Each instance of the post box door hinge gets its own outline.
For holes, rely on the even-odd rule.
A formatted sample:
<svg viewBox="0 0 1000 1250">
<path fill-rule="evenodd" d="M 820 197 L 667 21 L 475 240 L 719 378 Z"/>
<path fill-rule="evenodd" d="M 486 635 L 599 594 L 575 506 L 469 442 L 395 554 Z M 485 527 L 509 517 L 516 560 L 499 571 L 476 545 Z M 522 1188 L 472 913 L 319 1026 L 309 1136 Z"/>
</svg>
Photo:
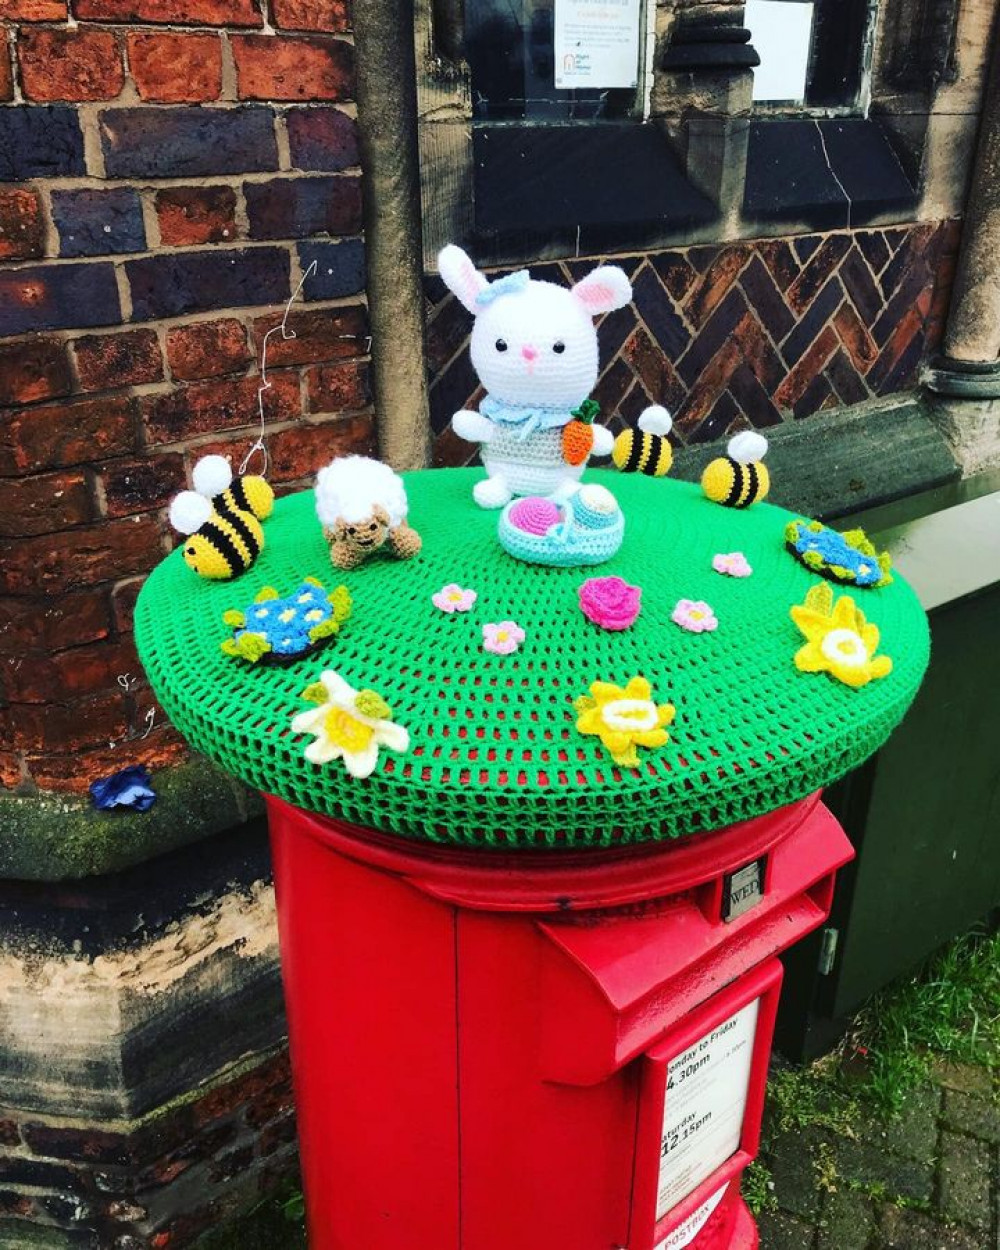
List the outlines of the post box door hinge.
<svg viewBox="0 0 1000 1250">
<path fill-rule="evenodd" d="M 819 975 L 826 976 L 830 975 L 835 965 L 839 939 L 839 929 L 831 927 L 823 929 L 821 947 L 819 956 L 818 967 Z"/>
</svg>

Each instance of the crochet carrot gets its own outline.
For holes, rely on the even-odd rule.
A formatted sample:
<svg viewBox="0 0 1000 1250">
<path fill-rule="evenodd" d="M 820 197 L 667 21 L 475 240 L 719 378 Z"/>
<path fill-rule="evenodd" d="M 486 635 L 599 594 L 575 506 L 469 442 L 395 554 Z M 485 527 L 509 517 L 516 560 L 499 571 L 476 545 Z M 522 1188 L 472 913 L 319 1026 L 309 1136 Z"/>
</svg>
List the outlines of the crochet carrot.
<svg viewBox="0 0 1000 1250">
<path fill-rule="evenodd" d="M 592 425 L 600 410 L 599 405 L 596 401 L 588 399 L 582 402 L 578 408 L 572 410 L 573 419 L 563 429 L 562 449 L 565 461 L 572 466 L 584 463 L 592 450 L 593 442 L 593 434 Z"/>
</svg>

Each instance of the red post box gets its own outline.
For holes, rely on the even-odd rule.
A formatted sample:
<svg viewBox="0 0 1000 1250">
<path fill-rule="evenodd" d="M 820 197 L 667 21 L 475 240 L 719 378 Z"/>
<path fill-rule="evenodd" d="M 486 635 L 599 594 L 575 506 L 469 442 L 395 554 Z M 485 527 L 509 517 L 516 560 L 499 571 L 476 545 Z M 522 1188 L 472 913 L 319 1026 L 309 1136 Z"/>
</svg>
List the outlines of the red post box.
<svg viewBox="0 0 1000 1250">
<path fill-rule="evenodd" d="M 829 913 L 835 872 L 853 853 L 840 827 L 816 795 L 768 815 L 671 844 L 574 853 L 472 853 L 379 835 L 268 799 L 311 1250 L 748 1250 L 758 1244 L 756 1227 L 739 1194 L 740 1173 L 757 1151 L 768 1059 L 781 974 L 776 955 L 821 923 Z"/>
</svg>

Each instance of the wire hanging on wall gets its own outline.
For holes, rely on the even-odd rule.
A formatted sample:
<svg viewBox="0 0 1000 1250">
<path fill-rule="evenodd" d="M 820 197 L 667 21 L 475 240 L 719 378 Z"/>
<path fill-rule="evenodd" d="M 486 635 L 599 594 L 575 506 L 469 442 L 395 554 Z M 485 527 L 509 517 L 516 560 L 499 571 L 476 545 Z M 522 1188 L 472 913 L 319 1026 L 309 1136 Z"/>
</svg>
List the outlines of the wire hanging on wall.
<svg viewBox="0 0 1000 1250">
<path fill-rule="evenodd" d="M 294 330 L 289 328 L 287 324 L 293 305 L 310 277 L 317 271 L 317 261 L 312 261 L 286 303 L 282 320 L 265 334 L 261 347 L 260 370 L 260 385 L 257 392 L 257 402 L 259 422 L 259 433 L 240 465 L 238 472 L 241 477 L 245 474 L 255 454 L 259 452 L 262 458 L 261 474 L 266 475 L 269 459 L 264 437 L 266 420 L 265 422 L 264 400 L 265 394 L 272 387 L 267 377 L 268 348 L 271 337 L 279 331 L 284 341 L 294 340 L 297 336 Z"/>
</svg>

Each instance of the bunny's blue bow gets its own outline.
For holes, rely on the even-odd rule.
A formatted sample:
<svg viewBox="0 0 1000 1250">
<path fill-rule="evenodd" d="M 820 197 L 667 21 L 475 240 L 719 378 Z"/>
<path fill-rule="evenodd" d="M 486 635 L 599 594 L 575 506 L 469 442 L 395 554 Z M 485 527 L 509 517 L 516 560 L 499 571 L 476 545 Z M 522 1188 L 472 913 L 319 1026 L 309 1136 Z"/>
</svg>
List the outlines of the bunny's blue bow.
<svg viewBox="0 0 1000 1250">
<path fill-rule="evenodd" d="M 485 306 L 491 303 L 502 295 L 517 293 L 525 289 L 530 279 L 528 270 L 525 269 L 511 273 L 495 280 L 476 295 L 476 305 Z"/>
</svg>

